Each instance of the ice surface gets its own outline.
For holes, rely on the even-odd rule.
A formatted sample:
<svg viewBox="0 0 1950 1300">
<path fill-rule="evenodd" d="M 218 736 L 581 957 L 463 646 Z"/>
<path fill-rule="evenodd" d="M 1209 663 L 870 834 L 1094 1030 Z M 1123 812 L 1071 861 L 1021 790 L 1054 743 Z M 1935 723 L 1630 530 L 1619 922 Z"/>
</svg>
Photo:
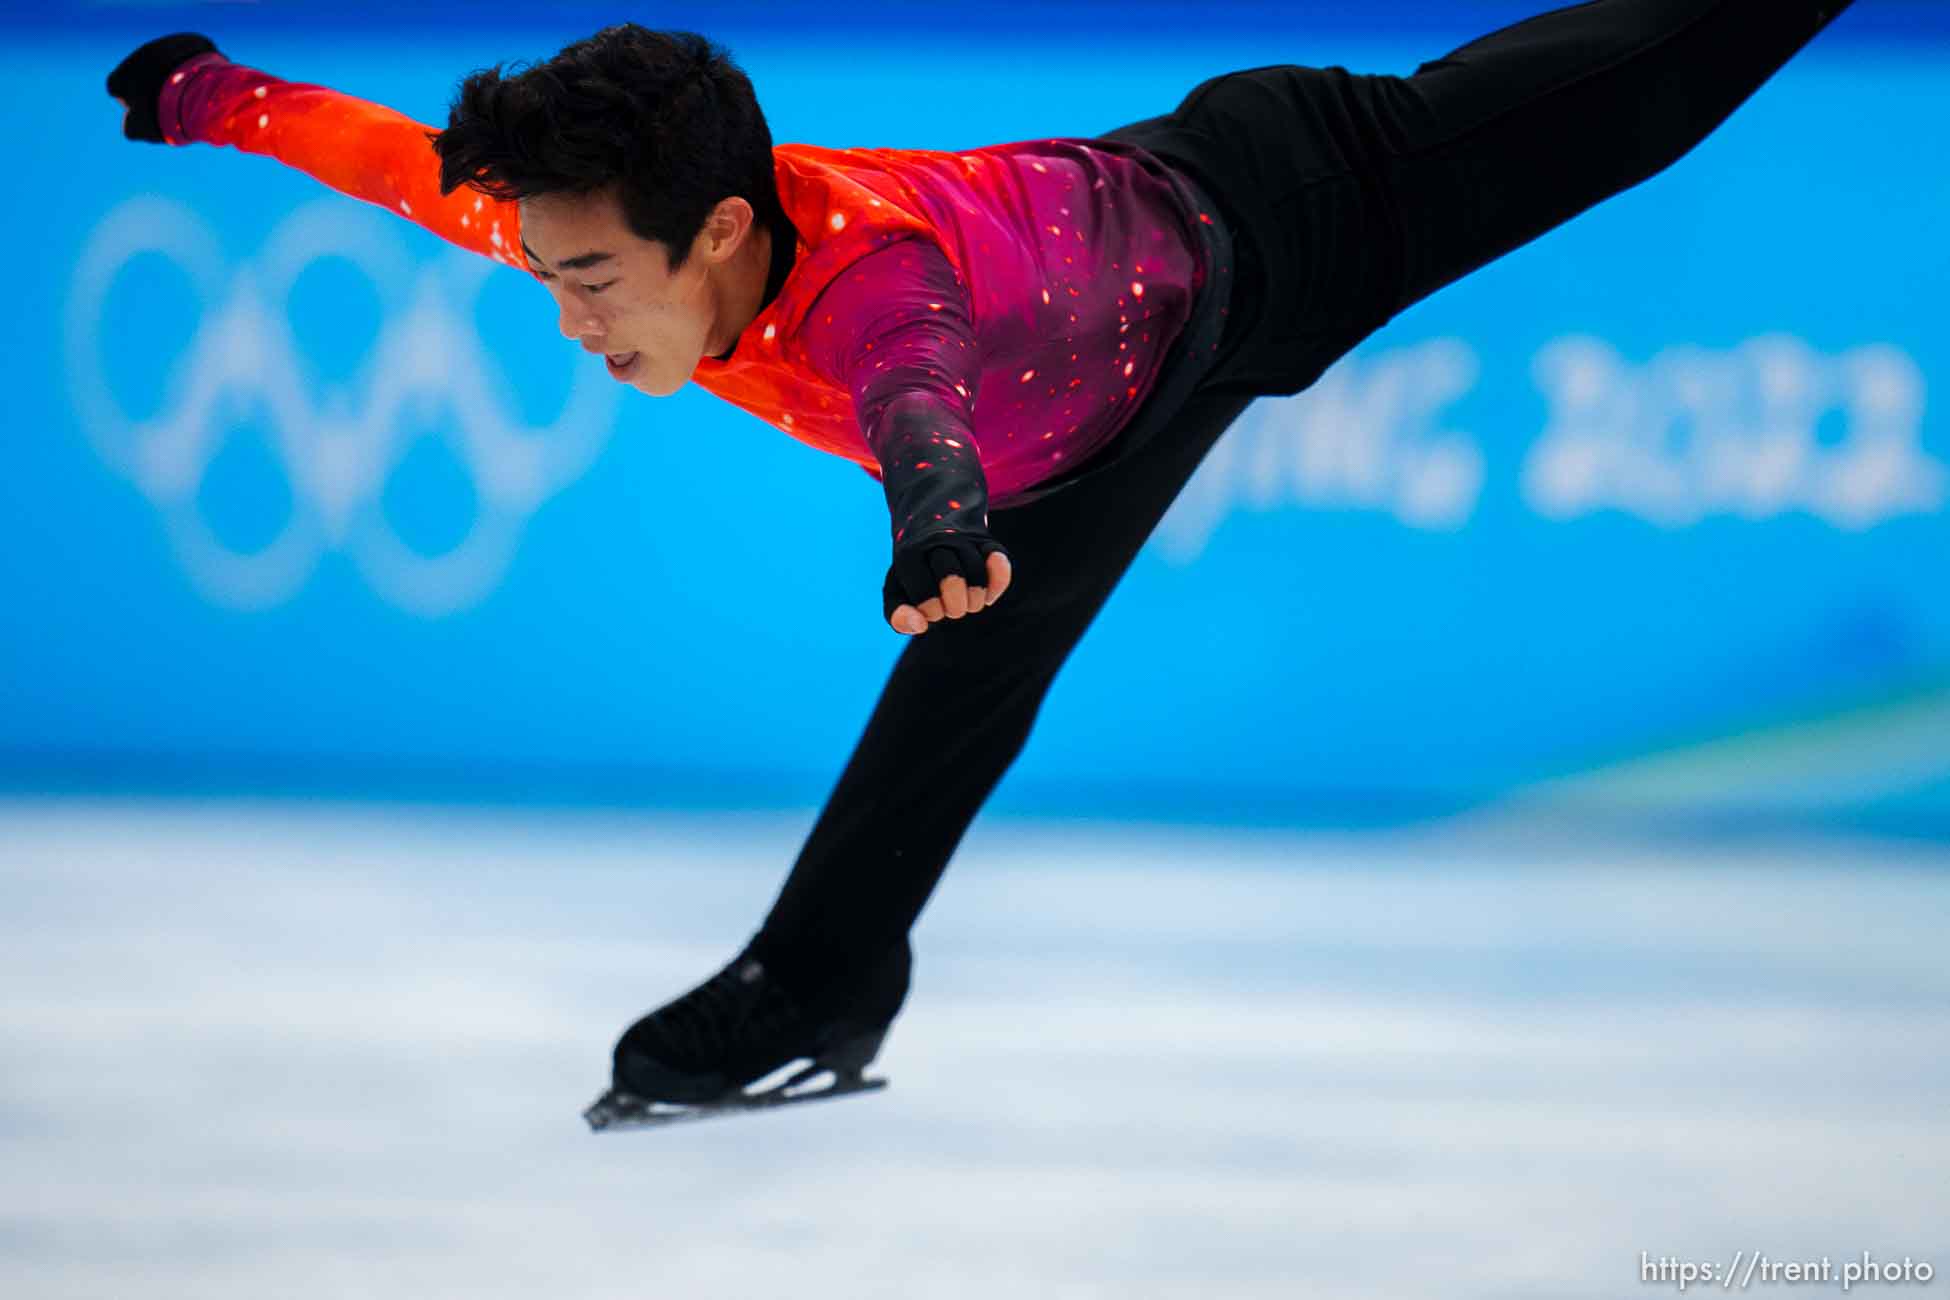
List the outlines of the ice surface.
<svg viewBox="0 0 1950 1300">
<path fill-rule="evenodd" d="M 973 833 L 918 932 L 915 993 L 875 1067 L 893 1086 L 869 1098 L 654 1132 L 592 1137 L 578 1112 L 605 1083 L 609 1044 L 637 1014 L 716 970 L 759 920 L 811 816 L 753 821 L 560 813 L 63 801 L 0 803 L 0 1294 L 48 1300 L 115 1295 L 210 1300 L 398 1295 L 497 1297 L 1115 1297 L 1640 1297 L 1639 1252 L 1725 1258 L 1740 1248 L 1791 1258 L 1908 1253 L 1950 1264 L 1950 968 L 1940 948 L 1950 914 L 1950 855 L 1925 847 L 1839 841 L 1729 845 L 1599 844 L 1458 824 L 1394 834 L 1251 836 L 1138 827 L 994 825 Z"/>
</svg>

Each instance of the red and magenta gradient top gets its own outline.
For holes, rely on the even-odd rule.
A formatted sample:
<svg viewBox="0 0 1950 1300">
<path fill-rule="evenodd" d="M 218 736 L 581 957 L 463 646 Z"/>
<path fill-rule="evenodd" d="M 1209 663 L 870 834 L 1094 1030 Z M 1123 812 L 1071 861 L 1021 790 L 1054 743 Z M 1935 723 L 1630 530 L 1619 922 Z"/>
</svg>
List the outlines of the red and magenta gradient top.
<svg viewBox="0 0 1950 1300">
<path fill-rule="evenodd" d="M 868 435 L 892 398 L 923 393 L 938 403 L 943 437 L 965 436 L 977 451 L 995 507 L 1064 472 L 1109 442 L 1144 400 L 1208 273 L 1193 222 L 1211 219 L 1182 201 L 1160 163 L 1132 145 L 1056 138 L 950 152 L 778 145 L 774 152 L 779 195 L 798 236 L 791 272 L 723 359 L 705 357 L 694 372 L 694 382 L 808 444 L 878 471 Z M 208 53 L 173 73 L 158 106 L 170 143 L 208 142 L 272 156 L 347 194 L 381 205 L 470 250 L 523 269 L 517 206 L 461 189 L 443 197 L 427 127 L 389 109 L 324 87 L 288 82 Z"/>
</svg>

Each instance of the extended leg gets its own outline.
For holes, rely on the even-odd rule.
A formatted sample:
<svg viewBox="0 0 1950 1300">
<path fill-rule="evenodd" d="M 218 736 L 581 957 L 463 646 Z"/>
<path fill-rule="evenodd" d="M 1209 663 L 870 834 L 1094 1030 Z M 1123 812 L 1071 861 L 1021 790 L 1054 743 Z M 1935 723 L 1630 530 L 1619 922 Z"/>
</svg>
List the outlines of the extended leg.
<svg viewBox="0 0 1950 1300">
<path fill-rule="evenodd" d="M 1664 169 L 1696 147 L 1852 0 L 1595 0 L 1534 18 L 1486 36 L 1420 68 L 1409 78 L 1368 78 L 1392 216 L 1399 223 L 1403 270 L 1395 311 Z"/>
<path fill-rule="evenodd" d="M 1249 340 L 1215 380 L 1269 394 L 1296 394 L 1381 325 L 1418 300 L 1667 167 L 1695 147 L 1850 2 L 1846 0 L 1593 0 L 1507 27 L 1422 66 L 1410 77 L 1356 74 L 1340 67 L 1269 66 L 1220 75 L 1195 87 L 1172 114 L 1142 124 L 1142 143 L 1204 178 L 1242 232 L 1234 310 Z"/>
</svg>

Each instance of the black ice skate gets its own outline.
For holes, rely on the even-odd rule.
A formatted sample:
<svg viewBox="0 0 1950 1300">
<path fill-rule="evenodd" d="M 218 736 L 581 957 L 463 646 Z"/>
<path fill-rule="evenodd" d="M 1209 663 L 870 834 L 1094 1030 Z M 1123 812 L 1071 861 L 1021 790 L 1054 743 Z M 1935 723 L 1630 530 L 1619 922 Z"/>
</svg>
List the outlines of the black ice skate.
<svg viewBox="0 0 1950 1300">
<path fill-rule="evenodd" d="M 839 1097 L 883 1088 L 885 1080 L 865 1078 L 863 1071 L 877 1053 L 908 989 L 912 952 L 904 939 L 877 967 L 802 1001 L 780 985 L 757 959 L 743 953 L 707 982 L 636 1022 L 615 1047 L 612 1085 L 583 1115 L 593 1131 L 657 1126 Z M 750 1086 L 799 1061 L 805 1063 L 781 1082 L 753 1090 Z"/>
</svg>

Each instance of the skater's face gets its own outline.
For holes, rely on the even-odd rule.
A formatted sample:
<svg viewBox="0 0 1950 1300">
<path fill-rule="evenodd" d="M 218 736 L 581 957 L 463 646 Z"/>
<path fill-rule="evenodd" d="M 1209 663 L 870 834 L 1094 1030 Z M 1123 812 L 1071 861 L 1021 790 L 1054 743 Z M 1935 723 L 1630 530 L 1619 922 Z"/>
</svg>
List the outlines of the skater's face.
<svg viewBox="0 0 1950 1300">
<path fill-rule="evenodd" d="M 768 232 L 754 224 L 752 207 L 742 198 L 723 199 L 708 217 L 683 265 L 673 272 L 663 244 L 639 237 L 630 229 L 613 191 L 582 195 L 553 194 L 521 201 L 521 240 L 532 271 L 553 297 L 562 334 L 603 359 L 612 377 L 652 396 L 669 396 L 687 383 L 702 356 L 728 351 L 760 307 L 770 257 Z"/>
</svg>

